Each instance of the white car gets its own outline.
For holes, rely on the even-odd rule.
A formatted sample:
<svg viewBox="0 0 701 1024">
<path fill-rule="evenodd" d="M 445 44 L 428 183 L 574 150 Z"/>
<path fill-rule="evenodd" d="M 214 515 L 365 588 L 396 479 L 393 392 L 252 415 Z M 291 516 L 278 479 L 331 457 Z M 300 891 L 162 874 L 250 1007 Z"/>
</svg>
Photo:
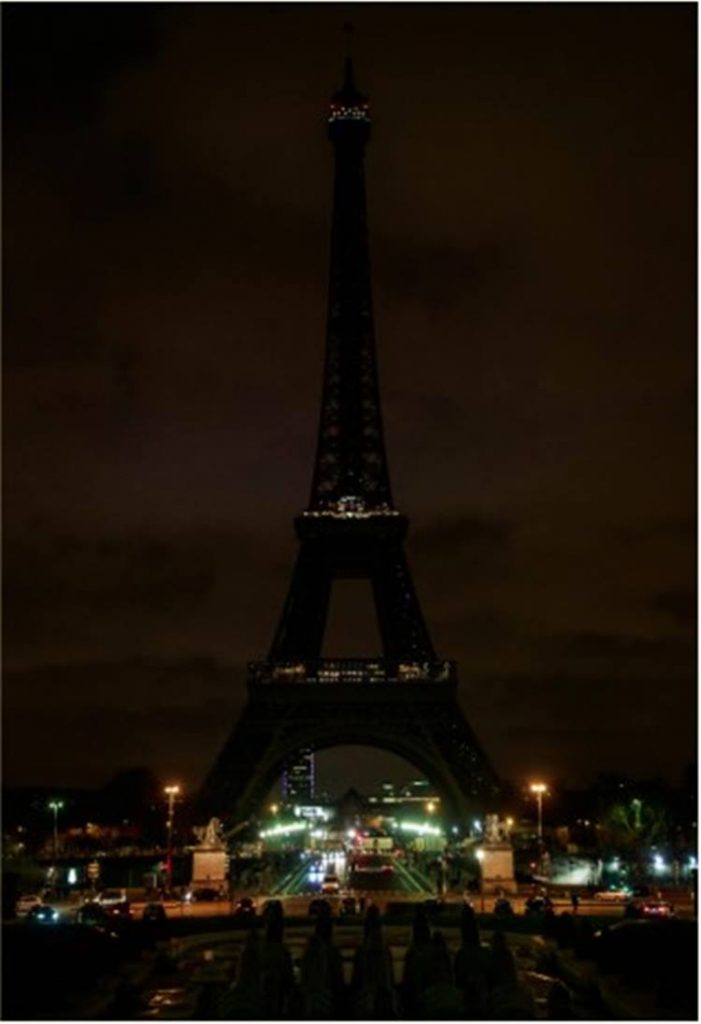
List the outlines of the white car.
<svg viewBox="0 0 701 1024">
<path fill-rule="evenodd" d="M 18 917 L 25 916 L 28 914 L 33 907 L 42 905 L 44 901 L 40 895 L 34 894 L 20 896 L 16 902 L 15 908 L 15 912 Z"/>
<path fill-rule="evenodd" d="M 604 890 L 594 893 L 594 900 L 601 902 L 616 903 L 624 903 L 630 899 L 630 891 L 623 889 L 616 889 L 612 890 Z"/>
<path fill-rule="evenodd" d="M 127 895 L 125 889 L 105 889 L 91 902 L 95 902 L 102 906 L 108 907 L 127 902 Z"/>
</svg>

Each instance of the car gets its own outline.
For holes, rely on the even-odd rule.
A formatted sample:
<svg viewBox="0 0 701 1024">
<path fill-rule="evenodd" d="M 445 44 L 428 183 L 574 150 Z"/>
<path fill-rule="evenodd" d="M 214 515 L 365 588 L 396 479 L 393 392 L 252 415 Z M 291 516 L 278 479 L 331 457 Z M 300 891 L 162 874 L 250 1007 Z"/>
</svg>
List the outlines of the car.
<svg viewBox="0 0 701 1024">
<path fill-rule="evenodd" d="M 243 897 L 238 900 L 234 906 L 233 913 L 234 917 L 256 917 L 256 907 L 254 901 L 248 897 Z"/>
<path fill-rule="evenodd" d="M 494 903 L 493 912 L 495 916 L 503 917 L 512 916 L 514 913 L 513 907 L 511 903 L 507 898 L 502 896 L 497 898 Z"/>
<path fill-rule="evenodd" d="M 633 888 L 632 893 L 633 898 L 645 898 L 652 897 L 653 894 L 649 886 L 645 885 L 638 885 Z"/>
<path fill-rule="evenodd" d="M 110 903 L 102 907 L 110 919 L 129 920 L 132 916 L 132 911 L 130 903 L 126 900 L 125 900 L 114 903 Z"/>
<path fill-rule="evenodd" d="M 96 896 L 94 901 L 100 905 L 106 907 L 117 904 L 122 903 L 127 901 L 126 889 L 105 889 Z"/>
<path fill-rule="evenodd" d="M 340 909 L 340 914 L 343 916 L 350 916 L 357 915 L 359 912 L 358 902 L 355 897 L 349 896 L 350 897 L 345 897 L 341 900 Z"/>
<path fill-rule="evenodd" d="M 29 923 L 36 924 L 56 924 L 60 918 L 59 912 L 54 908 L 48 904 L 41 903 L 32 907 L 27 914 L 26 918 Z"/>
<path fill-rule="evenodd" d="M 525 901 L 524 910 L 525 914 L 544 913 L 553 908 L 552 902 L 547 895 L 545 896 L 533 896 Z"/>
<path fill-rule="evenodd" d="M 222 894 L 218 889 L 206 887 L 187 890 L 185 894 L 184 899 L 189 902 L 209 902 L 216 901 L 222 898 Z"/>
<path fill-rule="evenodd" d="M 321 886 L 321 892 L 327 895 L 337 895 L 340 891 L 340 883 L 338 877 L 333 874 L 328 874 L 324 876 Z"/>
<path fill-rule="evenodd" d="M 145 905 L 142 915 L 142 919 L 143 921 L 157 924 L 162 923 L 167 919 L 167 914 L 165 908 L 161 903 L 155 902 L 151 902 Z"/>
<path fill-rule="evenodd" d="M 351 870 L 354 874 L 393 874 L 395 869 L 391 858 L 387 855 L 371 854 L 360 854 L 352 859 L 350 866 Z"/>
<path fill-rule="evenodd" d="M 43 900 L 41 896 L 37 894 L 27 894 L 19 897 L 16 902 L 15 907 L 15 912 L 18 917 L 25 916 L 35 907 L 42 906 Z"/>
<path fill-rule="evenodd" d="M 104 907 L 96 901 L 90 901 L 83 904 L 78 910 L 76 916 L 76 923 L 91 926 L 106 926 L 110 924 L 111 918 L 106 907 Z"/>
<path fill-rule="evenodd" d="M 607 903 L 626 903 L 630 898 L 630 890 L 623 888 L 617 889 L 601 890 L 594 893 L 593 898 L 595 901 Z"/>
<path fill-rule="evenodd" d="M 315 898 L 309 903 L 308 910 L 309 915 L 318 916 L 326 914 L 330 916 L 332 915 L 332 907 L 328 900 L 319 898 Z"/>
<path fill-rule="evenodd" d="M 640 916 L 643 918 L 668 918 L 675 915 L 675 909 L 671 903 L 659 900 L 643 900 L 640 905 Z"/>
</svg>

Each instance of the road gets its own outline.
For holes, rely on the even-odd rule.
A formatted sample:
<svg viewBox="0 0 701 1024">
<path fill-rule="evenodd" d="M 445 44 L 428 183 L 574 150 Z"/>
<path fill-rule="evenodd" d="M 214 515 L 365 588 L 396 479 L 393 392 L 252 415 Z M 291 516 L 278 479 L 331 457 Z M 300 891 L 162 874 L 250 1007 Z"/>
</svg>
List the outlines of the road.
<svg viewBox="0 0 701 1024">
<path fill-rule="evenodd" d="M 169 917 L 194 918 L 232 915 L 237 898 L 251 896 L 259 910 L 268 899 L 281 899 L 287 916 L 307 916 L 312 899 L 320 897 L 324 872 L 306 859 L 267 893 L 237 892 L 232 900 L 185 902 L 167 901 L 164 906 Z M 384 912 L 388 903 L 419 902 L 436 895 L 427 887 L 426 880 L 397 858 L 392 872 L 344 872 L 345 865 L 338 864 L 335 869 L 341 885 L 338 894 L 323 894 L 338 915 L 343 897 L 352 896 L 374 904 Z M 580 916 L 623 918 L 624 904 L 582 898 L 578 910 Z M 667 896 L 675 907 L 677 916 L 689 918 L 694 916 L 693 902 L 685 892 Z M 495 896 L 470 895 L 470 900 L 477 913 L 493 913 Z M 64 921 L 74 919 L 80 904 L 75 901 L 54 903 Z M 147 901 L 141 893 L 132 892 L 130 896 L 133 919 L 140 920 Z M 509 897 L 515 914 L 523 914 L 530 891 Z M 570 899 L 551 896 L 556 914 L 571 910 Z M 450 894 L 445 899 L 446 903 L 458 906 L 464 901 L 459 894 Z"/>
<path fill-rule="evenodd" d="M 385 870 L 369 871 L 346 871 L 345 864 L 340 863 L 332 870 L 339 880 L 340 886 L 348 895 L 374 894 L 378 896 L 385 894 L 393 898 L 398 895 L 406 894 L 417 898 L 426 898 L 434 895 L 433 890 L 429 888 L 424 879 L 400 860 L 395 858 Z M 297 867 L 272 890 L 272 896 L 279 898 L 302 896 L 310 898 L 321 895 L 324 871 L 318 864 L 305 861 Z"/>
</svg>

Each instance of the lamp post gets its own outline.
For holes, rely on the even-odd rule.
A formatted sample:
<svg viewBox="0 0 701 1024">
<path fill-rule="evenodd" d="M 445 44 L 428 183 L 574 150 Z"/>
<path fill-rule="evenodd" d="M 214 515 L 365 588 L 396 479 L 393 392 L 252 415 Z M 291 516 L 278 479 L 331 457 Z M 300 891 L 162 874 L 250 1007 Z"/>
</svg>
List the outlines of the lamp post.
<svg viewBox="0 0 701 1024">
<path fill-rule="evenodd" d="M 167 837 L 167 858 L 166 863 L 167 885 L 169 892 L 172 887 L 172 846 L 174 815 L 174 808 L 175 800 L 180 792 L 180 786 L 176 784 L 164 787 L 164 792 L 168 801 Z"/>
<path fill-rule="evenodd" d="M 539 856 L 538 854 L 539 869 L 542 873 L 543 867 L 543 841 L 542 818 L 542 811 L 543 795 L 548 793 L 548 788 L 546 784 L 541 782 L 535 782 L 530 784 L 529 788 L 530 792 L 536 796 L 538 813 L 538 823 L 537 827 Z"/>
<path fill-rule="evenodd" d="M 58 811 L 64 807 L 63 801 L 55 800 L 49 802 L 48 807 L 53 813 L 53 857 L 52 884 L 55 888 L 56 883 L 57 869 L 58 843 Z"/>
<path fill-rule="evenodd" d="M 542 843 L 542 805 L 543 795 L 547 793 L 548 789 L 546 784 L 538 782 L 539 783 L 531 783 L 529 787 L 531 793 L 536 794 L 538 813 L 538 837 L 539 843 Z"/>
</svg>

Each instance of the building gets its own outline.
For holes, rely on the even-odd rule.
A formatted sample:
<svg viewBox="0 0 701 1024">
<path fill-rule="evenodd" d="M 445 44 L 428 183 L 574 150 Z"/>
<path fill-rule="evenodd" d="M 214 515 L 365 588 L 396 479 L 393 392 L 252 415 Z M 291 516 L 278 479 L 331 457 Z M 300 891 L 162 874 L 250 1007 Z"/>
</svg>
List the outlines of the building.
<svg viewBox="0 0 701 1024">
<path fill-rule="evenodd" d="M 284 802 L 291 802 L 310 803 L 314 796 L 314 754 L 312 748 L 302 748 L 294 758 L 287 761 L 282 778 L 282 794 Z"/>
</svg>

